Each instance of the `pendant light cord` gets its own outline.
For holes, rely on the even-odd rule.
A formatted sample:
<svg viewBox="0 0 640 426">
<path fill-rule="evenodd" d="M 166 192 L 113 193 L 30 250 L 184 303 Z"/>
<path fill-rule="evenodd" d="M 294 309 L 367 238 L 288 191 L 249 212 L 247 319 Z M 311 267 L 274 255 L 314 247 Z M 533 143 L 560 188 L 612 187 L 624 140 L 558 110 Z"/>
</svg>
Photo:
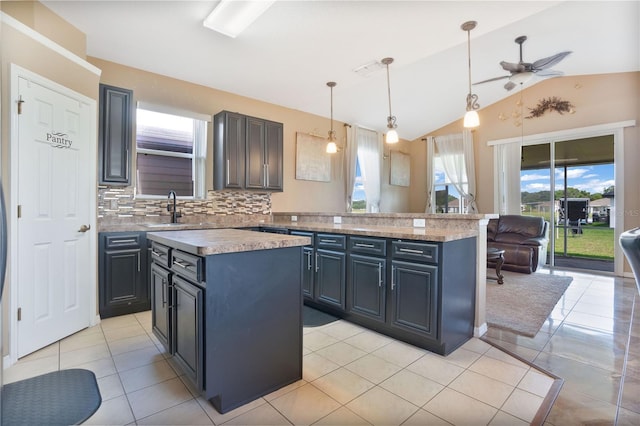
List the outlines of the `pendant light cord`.
<svg viewBox="0 0 640 426">
<path fill-rule="evenodd" d="M 386 66 L 387 76 L 388 96 L 389 112 L 389 117 L 393 117 L 391 107 L 391 99 L 390 80 L 389 65 L 387 62 Z"/>
</svg>

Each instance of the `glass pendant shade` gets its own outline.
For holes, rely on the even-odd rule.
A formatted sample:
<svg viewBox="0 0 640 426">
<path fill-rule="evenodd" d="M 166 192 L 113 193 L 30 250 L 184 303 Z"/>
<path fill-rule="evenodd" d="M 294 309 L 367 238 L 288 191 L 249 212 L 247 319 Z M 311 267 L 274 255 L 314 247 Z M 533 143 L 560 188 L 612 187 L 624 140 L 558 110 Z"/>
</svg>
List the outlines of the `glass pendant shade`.
<svg viewBox="0 0 640 426">
<path fill-rule="evenodd" d="M 480 122 L 478 113 L 474 110 L 469 110 L 471 111 L 467 111 L 464 117 L 464 127 L 467 128 L 471 128 L 479 126 Z"/>
<path fill-rule="evenodd" d="M 327 143 L 326 148 L 326 152 L 330 154 L 337 153 L 337 146 L 335 142 L 331 141 Z"/>
<path fill-rule="evenodd" d="M 390 129 L 386 134 L 385 138 L 385 142 L 389 144 L 398 143 L 399 141 L 398 132 L 394 129 Z"/>
</svg>

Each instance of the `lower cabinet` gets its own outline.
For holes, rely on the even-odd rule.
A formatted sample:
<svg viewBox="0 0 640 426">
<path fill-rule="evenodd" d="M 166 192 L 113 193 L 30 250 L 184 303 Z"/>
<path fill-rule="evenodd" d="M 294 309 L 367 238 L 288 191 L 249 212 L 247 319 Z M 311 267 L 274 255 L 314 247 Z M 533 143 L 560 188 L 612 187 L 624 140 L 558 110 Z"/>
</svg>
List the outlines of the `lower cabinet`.
<svg viewBox="0 0 640 426">
<path fill-rule="evenodd" d="M 302 283 L 302 293 L 305 300 L 314 300 L 315 264 L 315 251 L 314 244 L 315 236 L 313 232 L 299 231 L 291 231 L 290 234 L 292 235 L 309 237 L 311 240 L 311 245 L 303 247 Z"/>
<path fill-rule="evenodd" d="M 437 340 L 438 320 L 438 270 L 437 266 L 397 261 L 393 260 L 392 264 L 391 293 L 391 304 L 392 326 L 408 331 L 422 334 L 426 337 Z"/>
<path fill-rule="evenodd" d="M 197 389 L 202 390 L 204 376 L 203 372 L 204 340 L 203 321 L 204 317 L 203 304 L 204 290 L 197 286 L 176 275 L 173 280 L 174 296 L 173 319 L 173 327 L 174 355 L 175 359 L 181 366 L 186 374 L 196 386 Z"/>
<path fill-rule="evenodd" d="M 353 314 L 362 315 L 369 318 L 383 322 L 387 319 L 385 314 L 386 304 L 386 259 L 355 254 L 349 254 L 349 263 L 348 298 L 349 302 L 348 311 Z"/>
<path fill-rule="evenodd" d="M 172 315 L 172 297 L 173 287 L 171 281 L 172 274 L 166 269 L 153 262 L 150 269 L 151 292 L 152 308 L 152 329 L 154 334 L 165 347 L 169 353 L 173 353 L 171 330 L 170 326 Z"/>
<path fill-rule="evenodd" d="M 100 317 L 104 318 L 144 311 L 150 309 L 150 301 L 147 268 L 147 245 L 145 232 L 104 232 L 99 234 L 99 309 Z"/>
<path fill-rule="evenodd" d="M 322 249 L 316 251 L 316 278 L 315 282 L 316 290 L 316 301 L 342 310 L 345 310 L 346 280 L 346 254 L 343 252 L 339 252 Z"/>
<path fill-rule="evenodd" d="M 204 274 L 201 258 L 153 242 L 151 249 L 151 262 L 150 273 L 152 308 L 152 329 L 154 334 L 181 367 L 197 390 L 204 390 L 204 284 L 201 280 Z"/>
</svg>

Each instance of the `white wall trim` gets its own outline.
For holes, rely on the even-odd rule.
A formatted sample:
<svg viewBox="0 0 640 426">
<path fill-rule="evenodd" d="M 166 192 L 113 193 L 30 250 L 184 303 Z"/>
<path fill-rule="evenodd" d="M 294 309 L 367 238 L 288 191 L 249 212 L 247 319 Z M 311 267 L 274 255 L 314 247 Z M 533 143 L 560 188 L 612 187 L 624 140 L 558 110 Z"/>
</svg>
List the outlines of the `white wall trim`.
<svg viewBox="0 0 640 426">
<path fill-rule="evenodd" d="M 488 329 L 487 323 L 485 322 L 478 327 L 474 327 L 474 337 L 480 337 L 487 333 Z"/>
<path fill-rule="evenodd" d="M 542 140 L 547 141 L 552 138 L 554 141 L 561 141 L 564 139 L 576 139 L 584 137 L 593 137 L 607 134 L 611 134 L 615 131 L 627 127 L 633 127 L 637 124 L 635 120 L 629 120 L 620 122 L 603 124 L 579 128 L 569 129 L 551 132 L 535 134 L 531 135 L 514 137 L 505 139 L 491 140 L 487 142 L 487 146 L 492 146 L 502 144 L 520 142 L 524 145 L 531 144 L 535 144 Z"/>
<path fill-rule="evenodd" d="M 99 76 L 101 75 L 101 70 L 89 62 L 36 31 L 14 18 L 0 10 L 0 21 L 3 23 L 8 25 L 23 34 L 46 47 L 77 64 L 89 71 Z"/>
<path fill-rule="evenodd" d="M 173 106 L 155 104 L 147 102 L 141 101 L 137 101 L 137 108 L 156 112 L 180 116 L 211 123 L 213 119 L 212 115 L 199 113 L 195 112 L 172 107 Z"/>
</svg>

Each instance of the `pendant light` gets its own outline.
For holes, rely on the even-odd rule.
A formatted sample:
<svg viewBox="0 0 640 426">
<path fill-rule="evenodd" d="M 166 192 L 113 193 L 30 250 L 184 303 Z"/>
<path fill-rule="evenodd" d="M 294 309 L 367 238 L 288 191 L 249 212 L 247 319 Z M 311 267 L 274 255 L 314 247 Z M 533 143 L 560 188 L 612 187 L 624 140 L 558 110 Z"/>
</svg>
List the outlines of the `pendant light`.
<svg viewBox="0 0 640 426">
<path fill-rule="evenodd" d="M 480 107 L 477 101 L 479 97 L 471 92 L 471 64 L 470 41 L 470 31 L 476 27 L 477 23 L 476 21 L 467 21 L 461 25 L 461 29 L 467 32 L 468 40 L 468 83 L 469 91 L 466 100 L 466 112 L 464 118 L 464 128 L 473 128 L 479 126 L 479 117 L 476 110 Z"/>
<path fill-rule="evenodd" d="M 393 63 L 394 59 L 389 57 L 381 60 L 382 64 L 386 65 L 387 75 L 388 98 L 389 106 L 389 115 L 387 118 L 387 128 L 389 129 L 386 134 L 385 139 L 386 143 L 390 144 L 397 143 L 399 140 L 398 134 L 396 130 L 397 126 L 396 123 L 396 117 L 392 115 L 391 108 L 391 94 L 390 87 L 389 68 L 389 64 Z"/>
<path fill-rule="evenodd" d="M 337 147 L 335 133 L 333 129 L 333 88 L 338 84 L 335 82 L 327 82 L 326 85 L 330 88 L 331 94 L 331 107 L 330 111 L 331 117 L 331 129 L 328 134 L 328 142 L 326 148 L 326 152 L 332 154 L 337 152 Z"/>
</svg>

